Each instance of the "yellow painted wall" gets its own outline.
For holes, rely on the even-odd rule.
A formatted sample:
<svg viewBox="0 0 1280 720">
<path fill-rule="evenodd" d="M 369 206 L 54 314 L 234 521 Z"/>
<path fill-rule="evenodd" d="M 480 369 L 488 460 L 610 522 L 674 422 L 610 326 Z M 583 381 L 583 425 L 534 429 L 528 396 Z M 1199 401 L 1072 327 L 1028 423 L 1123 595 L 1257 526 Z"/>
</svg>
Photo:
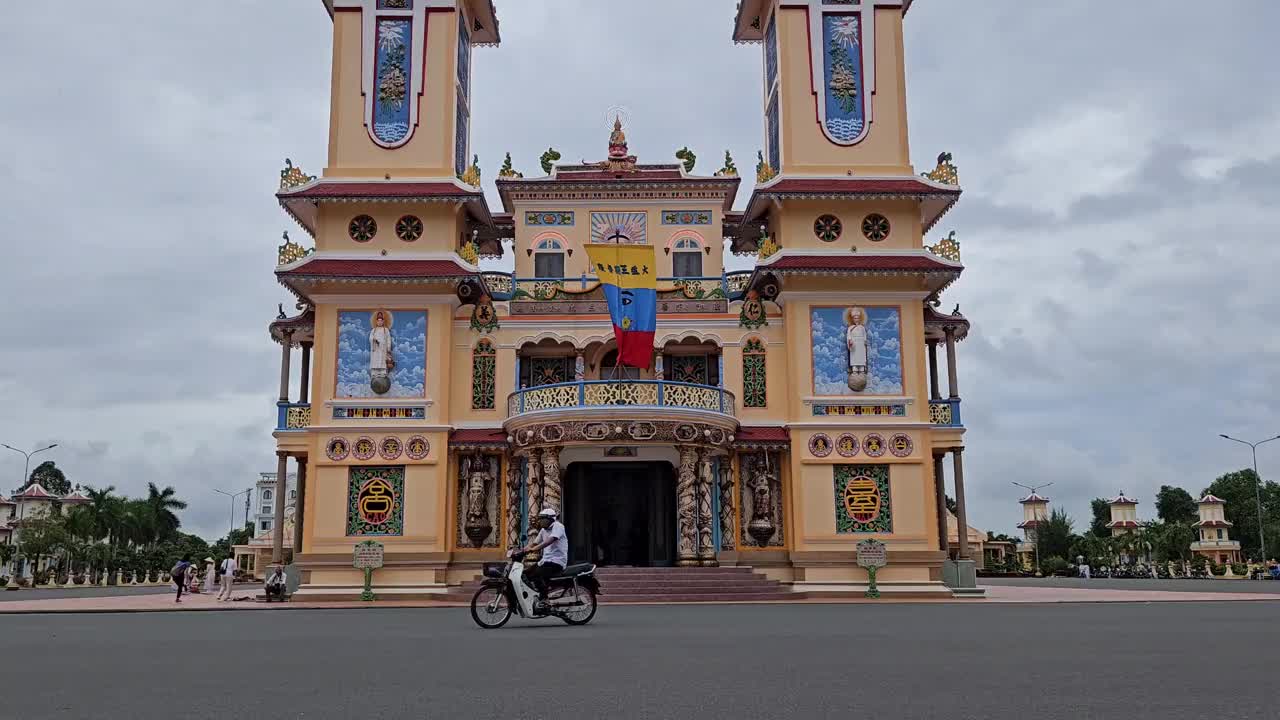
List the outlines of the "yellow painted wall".
<svg viewBox="0 0 1280 720">
<path fill-rule="evenodd" d="M 787 202 L 785 210 L 776 214 L 774 226 L 780 234 L 783 249 L 799 251 L 849 252 L 855 247 L 858 252 L 871 253 L 887 251 L 918 250 L 923 248 L 919 204 L 911 200 L 792 200 Z M 863 218 L 872 213 L 883 215 L 890 222 L 890 234 L 885 240 L 872 242 L 863 235 L 861 229 Z M 832 242 L 821 241 L 814 232 L 814 223 L 821 215 L 832 214 L 841 220 L 843 231 L 839 239 Z"/>
<path fill-rule="evenodd" d="M 442 256 L 457 251 L 464 231 L 464 209 L 452 203 L 335 203 L 321 205 L 316 235 L 316 247 L 318 251 L 353 256 L 387 257 L 405 259 L 426 253 Z M 368 215 L 376 221 L 377 232 L 369 242 L 357 242 L 350 237 L 349 228 L 351 221 L 359 215 Z M 396 222 L 406 215 L 417 216 L 423 223 L 423 234 L 419 240 L 411 242 L 400 241 L 396 233 Z"/>
<path fill-rule="evenodd" d="M 909 157 L 902 33 L 902 15 L 899 7 L 876 10 L 876 91 L 874 97 L 874 120 L 865 138 L 854 146 L 840 146 L 827 139 L 819 125 L 810 73 L 809 22 L 806 9 L 784 8 L 778 12 L 778 28 L 782 148 L 782 173 L 789 175 L 843 175 L 847 170 L 856 175 L 914 175 Z M 816 67 L 814 73 L 823 73 L 823 68 Z"/>
</svg>

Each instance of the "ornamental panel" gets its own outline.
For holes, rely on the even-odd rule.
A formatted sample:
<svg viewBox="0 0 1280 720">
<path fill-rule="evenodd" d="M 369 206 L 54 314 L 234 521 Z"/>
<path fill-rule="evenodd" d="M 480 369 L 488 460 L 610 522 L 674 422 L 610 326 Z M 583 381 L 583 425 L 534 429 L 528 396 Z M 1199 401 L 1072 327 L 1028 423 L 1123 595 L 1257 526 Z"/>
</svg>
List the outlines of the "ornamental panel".
<svg viewBox="0 0 1280 720">
<path fill-rule="evenodd" d="M 587 384 L 584 389 L 584 404 L 588 406 L 611 405 L 641 405 L 654 406 L 658 405 L 657 384 L 648 383 L 610 382 L 606 383 Z"/>
<path fill-rule="evenodd" d="M 522 393 L 524 400 L 524 412 L 548 409 L 574 407 L 578 405 L 578 387 L 574 385 L 552 385 L 544 387 L 539 387 L 526 390 Z"/>
<path fill-rule="evenodd" d="M 575 221 L 575 215 L 573 211 L 561 211 L 545 210 L 543 211 L 526 211 L 525 216 L 525 226 L 573 226 Z"/>
<path fill-rule="evenodd" d="M 874 465 L 833 465 L 835 513 L 837 533 L 892 533 L 892 512 L 888 465 L 878 464 Z"/>
<path fill-rule="evenodd" d="M 349 469 L 347 527 L 346 536 L 394 536 L 403 535 L 403 506 L 405 468 L 400 466 L 386 467 L 357 467 Z"/>
<path fill-rule="evenodd" d="M 661 221 L 663 225 L 708 225 L 712 224 L 712 212 L 709 210 L 661 210 Z"/>
<path fill-rule="evenodd" d="M 473 351 L 472 366 L 472 409 L 494 409 L 496 392 L 496 353 L 492 343 L 486 339 L 478 341 Z"/>
<path fill-rule="evenodd" d="M 766 380 L 767 373 L 766 358 L 766 350 L 762 341 L 758 338 L 748 338 L 743 347 L 743 407 L 758 407 L 762 408 L 767 406 Z"/>
<path fill-rule="evenodd" d="M 721 391 L 717 388 L 701 386 L 679 385 L 664 385 L 664 405 L 671 406 L 717 411 L 721 410 Z"/>
</svg>

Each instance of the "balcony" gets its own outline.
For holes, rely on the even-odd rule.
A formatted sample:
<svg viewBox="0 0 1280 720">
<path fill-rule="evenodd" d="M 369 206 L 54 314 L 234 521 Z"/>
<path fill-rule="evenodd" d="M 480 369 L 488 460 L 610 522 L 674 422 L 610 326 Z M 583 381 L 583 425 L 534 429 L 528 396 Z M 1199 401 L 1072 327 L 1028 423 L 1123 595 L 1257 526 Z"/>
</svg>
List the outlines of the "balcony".
<svg viewBox="0 0 1280 720">
<path fill-rule="evenodd" d="M 278 402 L 277 407 L 278 412 L 276 432 L 296 432 L 305 430 L 311 423 L 312 412 L 310 403 L 296 403 Z"/>
<path fill-rule="evenodd" d="M 508 427 L 524 424 L 524 420 L 625 418 L 660 420 L 693 419 L 723 427 L 731 431 L 736 428 L 736 399 L 733 393 L 720 387 L 667 381 L 641 380 L 606 380 L 559 383 L 528 388 L 512 393 L 508 398 Z"/>
<path fill-rule="evenodd" d="M 929 418 L 932 425 L 940 427 L 963 427 L 960 415 L 960 400 L 956 398 L 943 400 L 930 400 L 929 405 Z"/>
<path fill-rule="evenodd" d="M 512 314 L 538 314 L 552 308 L 579 313 L 607 312 L 606 302 L 597 276 L 584 274 L 577 277 L 518 277 L 508 273 L 496 272 L 483 272 L 481 276 L 494 300 L 514 302 Z M 734 287 L 740 287 L 745 279 L 738 273 L 701 277 L 657 277 L 658 311 L 662 313 L 697 312 L 724 312 Z"/>
</svg>

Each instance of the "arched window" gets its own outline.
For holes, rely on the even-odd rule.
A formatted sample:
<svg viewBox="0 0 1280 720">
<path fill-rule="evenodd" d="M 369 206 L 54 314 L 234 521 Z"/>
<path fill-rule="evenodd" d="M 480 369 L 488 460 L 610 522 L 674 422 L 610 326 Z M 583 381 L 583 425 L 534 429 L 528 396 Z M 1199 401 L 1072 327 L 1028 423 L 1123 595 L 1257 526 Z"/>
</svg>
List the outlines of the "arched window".
<svg viewBox="0 0 1280 720">
<path fill-rule="evenodd" d="M 703 253 L 700 243 L 692 237 L 684 237 L 676 240 L 673 246 L 673 275 L 680 278 L 701 277 L 703 273 Z"/>
<path fill-rule="evenodd" d="M 534 275 L 539 278 L 564 278 L 565 259 L 563 242 L 554 238 L 545 238 L 536 242 L 534 248 Z"/>
<path fill-rule="evenodd" d="M 618 365 L 618 351 L 614 348 L 603 356 L 600 363 L 600 380 L 640 380 L 640 369 L 635 367 Z"/>
<path fill-rule="evenodd" d="M 743 407 L 766 407 L 767 400 L 766 387 L 766 350 L 763 342 L 757 337 L 753 337 L 746 340 L 743 346 Z"/>
<path fill-rule="evenodd" d="M 495 405 L 495 395 L 496 351 L 490 339 L 481 339 L 475 346 L 473 350 L 472 367 L 472 409 L 493 409 Z"/>
<path fill-rule="evenodd" d="M 272 500 L 273 494 L 270 489 L 264 489 L 262 492 L 262 499 L 264 502 L 268 502 Z"/>
</svg>

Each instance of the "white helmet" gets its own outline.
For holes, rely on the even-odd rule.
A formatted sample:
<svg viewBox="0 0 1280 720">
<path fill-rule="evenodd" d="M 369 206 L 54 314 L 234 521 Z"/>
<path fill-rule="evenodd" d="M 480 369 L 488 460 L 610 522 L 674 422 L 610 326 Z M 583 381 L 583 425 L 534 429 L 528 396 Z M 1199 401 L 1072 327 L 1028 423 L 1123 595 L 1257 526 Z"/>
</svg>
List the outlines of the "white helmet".
<svg viewBox="0 0 1280 720">
<path fill-rule="evenodd" d="M 538 517 L 545 517 L 555 519 L 558 514 L 556 510 L 549 507 L 545 508 L 538 513 Z"/>
</svg>

